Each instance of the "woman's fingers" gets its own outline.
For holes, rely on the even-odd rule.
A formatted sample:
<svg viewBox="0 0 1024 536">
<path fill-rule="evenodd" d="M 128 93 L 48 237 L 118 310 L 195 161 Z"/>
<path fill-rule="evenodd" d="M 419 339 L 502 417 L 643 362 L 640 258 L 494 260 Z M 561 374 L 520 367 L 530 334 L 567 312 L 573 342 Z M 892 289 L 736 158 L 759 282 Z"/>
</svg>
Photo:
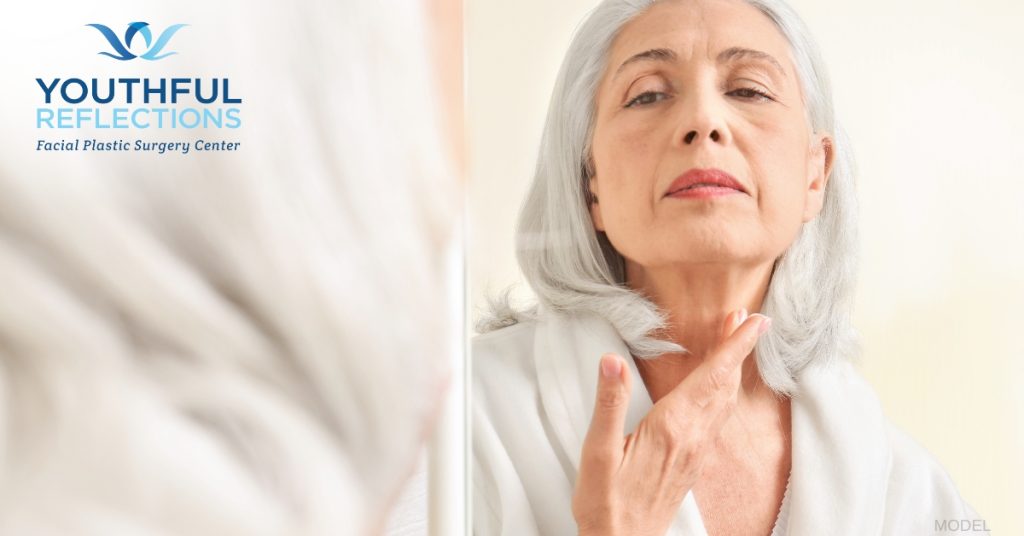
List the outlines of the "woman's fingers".
<svg viewBox="0 0 1024 536">
<path fill-rule="evenodd" d="M 747 319 L 748 315 L 746 308 L 741 308 L 729 315 L 723 323 L 721 332 L 719 337 L 719 341 L 722 341 L 728 338 Z"/>
<path fill-rule="evenodd" d="M 763 315 L 756 313 L 750 315 L 721 342 L 689 376 L 659 402 L 668 405 L 679 405 L 686 410 L 706 408 L 716 401 L 726 401 L 738 391 L 740 380 L 740 366 L 746 357 L 751 353 L 770 319 Z M 733 319 L 738 318 L 734 312 Z"/>
<path fill-rule="evenodd" d="M 714 422 L 720 422 L 719 415 L 721 409 L 730 399 L 734 401 L 741 381 L 740 365 L 752 351 L 762 332 L 762 325 L 770 319 L 758 313 L 747 316 L 745 309 L 729 316 L 723 324 L 720 343 L 684 381 L 657 403 L 670 415 L 686 415 L 681 423 L 674 418 L 669 420 L 682 428 L 709 430 Z M 581 454 L 581 463 L 608 471 L 618 468 L 623 457 L 624 428 L 631 386 L 624 359 L 614 354 L 605 354 L 601 359 L 594 411 Z"/>
<path fill-rule="evenodd" d="M 705 359 L 682 383 L 661 399 L 628 438 L 623 436 L 631 385 L 624 358 L 613 354 L 602 355 L 594 413 L 582 448 L 580 468 L 574 490 L 572 510 L 581 534 L 664 534 L 680 503 L 700 476 L 705 454 L 719 432 L 728 412 L 723 410 L 728 400 L 735 399 L 740 383 L 740 365 L 756 344 L 764 316 L 757 314 L 748 316 L 741 310 L 729 316 L 720 328 L 718 344 Z"/>
<path fill-rule="evenodd" d="M 736 397 L 741 381 L 741 364 L 752 352 L 763 331 L 767 329 L 770 318 L 756 313 L 751 315 L 707 357 L 700 367 L 694 370 L 694 380 L 693 388 L 690 392 L 690 398 L 693 404 L 700 408 L 708 407 L 716 402 L 725 402 Z"/>
<path fill-rule="evenodd" d="M 600 360 L 598 386 L 592 419 L 584 443 L 582 454 L 586 463 L 604 466 L 609 469 L 614 469 L 621 461 L 625 422 L 631 386 L 629 376 L 626 372 L 626 364 L 623 358 L 614 354 L 605 354 Z"/>
</svg>

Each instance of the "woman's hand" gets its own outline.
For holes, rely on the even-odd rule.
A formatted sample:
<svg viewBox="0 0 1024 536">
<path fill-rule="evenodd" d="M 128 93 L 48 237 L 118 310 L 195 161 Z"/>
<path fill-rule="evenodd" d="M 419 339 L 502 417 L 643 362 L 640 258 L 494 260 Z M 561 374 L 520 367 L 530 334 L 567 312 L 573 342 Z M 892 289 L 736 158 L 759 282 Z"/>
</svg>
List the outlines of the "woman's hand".
<svg viewBox="0 0 1024 536">
<path fill-rule="evenodd" d="M 715 440 L 736 403 L 741 379 L 741 364 L 752 351 L 759 337 L 770 324 L 770 319 L 760 314 L 747 315 L 743 308 L 727 317 L 720 334 L 720 343 L 687 378 L 656 403 L 640 423 L 634 433 L 624 437 L 624 425 L 632 382 L 622 357 L 608 353 L 601 358 L 599 381 L 593 417 L 582 449 L 580 467 L 571 508 L 581 536 L 602 535 L 663 536 L 671 524 L 682 501 L 701 475 L 705 451 Z"/>
</svg>

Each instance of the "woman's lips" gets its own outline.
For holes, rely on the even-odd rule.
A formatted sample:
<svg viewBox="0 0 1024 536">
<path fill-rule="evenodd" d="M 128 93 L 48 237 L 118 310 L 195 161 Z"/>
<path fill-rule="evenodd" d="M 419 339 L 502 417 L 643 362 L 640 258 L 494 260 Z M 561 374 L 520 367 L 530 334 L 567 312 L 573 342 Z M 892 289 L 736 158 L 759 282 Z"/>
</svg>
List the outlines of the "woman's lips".
<svg viewBox="0 0 1024 536">
<path fill-rule="evenodd" d="M 670 194 L 666 197 L 683 198 L 708 198 L 724 196 L 734 194 L 739 194 L 744 193 L 733 188 L 717 186 L 698 186 L 692 188 L 680 190 Z"/>
<path fill-rule="evenodd" d="M 734 192 L 739 193 L 746 193 L 746 190 L 738 180 L 726 171 L 716 168 L 691 168 L 673 181 L 668 187 L 666 197 L 697 198 L 715 197 Z M 683 195 L 675 195 L 682 191 L 691 192 Z"/>
</svg>

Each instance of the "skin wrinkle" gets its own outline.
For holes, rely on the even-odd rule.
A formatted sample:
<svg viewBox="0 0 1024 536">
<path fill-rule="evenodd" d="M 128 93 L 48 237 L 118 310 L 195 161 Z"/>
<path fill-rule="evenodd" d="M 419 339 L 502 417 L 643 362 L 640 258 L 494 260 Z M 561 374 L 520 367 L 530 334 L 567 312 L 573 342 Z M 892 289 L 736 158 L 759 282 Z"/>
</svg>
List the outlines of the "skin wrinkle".
<svg viewBox="0 0 1024 536">
<path fill-rule="evenodd" d="M 592 220 L 625 260 L 627 284 L 666 311 L 669 321 L 661 335 L 689 350 L 648 359 L 633 358 L 654 403 L 685 379 L 717 347 L 719 327 L 730 312 L 744 306 L 751 313 L 760 311 L 774 268 L 774 263 L 793 242 L 802 225 L 818 215 L 831 162 L 825 148 L 832 142 L 829 134 L 810 132 L 800 85 L 788 43 L 771 20 L 751 5 L 732 0 L 660 1 L 625 25 L 613 41 L 607 65 L 614 66 L 640 52 L 659 49 L 674 50 L 676 62 L 661 54 L 631 63 L 617 76 L 607 73 L 599 80 L 591 152 L 593 174 L 590 179 Z M 703 475 L 693 489 L 710 534 L 769 533 L 778 514 L 790 466 L 789 399 L 777 396 L 762 381 L 754 358 L 743 361 L 738 404 L 710 448 Z M 738 179 L 748 192 L 710 200 L 664 198 L 664 191 L 681 172 L 695 167 L 724 169 Z M 781 61 L 788 76 L 783 80 L 761 60 L 747 58 L 719 65 L 714 59 L 724 50 L 736 46 L 764 51 Z M 645 91 L 664 91 L 667 96 L 647 103 L 623 107 Z M 736 88 L 766 89 L 772 100 L 739 97 Z M 750 486 L 749 494 L 738 493 L 740 480 Z"/>
<path fill-rule="evenodd" d="M 764 71 L 778 81 L 784 81 L 788 76 L 781 64 L 772 56 L 765 52 L 743 47 L 731 47 L 724 50 L 717 55 L 716 63 L 743 63 L 751 65 L 758 65 L 767 64 L 772 65 L 776 69 Z M 673 50 L 666 48 L 653 48 L 632 56 L 620 65 L 612 79 L 617 82 L 622 76 L 623 72 L 633 65 L 638 65 L 644 62 L 657 62 L 673 64 L 678 62 L 678 56 Z M 777 73 L 782 78 L 774 78 Z"/>
</svg>

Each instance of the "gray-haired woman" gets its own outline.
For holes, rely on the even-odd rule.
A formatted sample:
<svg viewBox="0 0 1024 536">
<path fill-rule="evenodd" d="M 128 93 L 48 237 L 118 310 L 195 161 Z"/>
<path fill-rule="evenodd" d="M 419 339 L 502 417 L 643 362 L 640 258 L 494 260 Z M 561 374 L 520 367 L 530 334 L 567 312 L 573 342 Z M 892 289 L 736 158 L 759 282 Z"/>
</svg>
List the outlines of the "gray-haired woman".
<svg viewBox="0 0 1024 536">
<path fill-rule="evenodd" d="M 834 117 L 828 80 L 814 42 L 795 12 L 777 0 L 605 0 L 594 10 L 576 34 L 560 71 L 546 125 L 536 175 L 520 218 L 518 256 L 523 272 L 539 299 L 538 307 L 521 313 L 499 303 L 474 342 L 474 525 L 478 534 L 857 534 L 930 534 L 981 521 L 934 458 L 886 419 L 872 390 L 851 366 L 860 349 L 850 318 L 857 245 L 854 177 L 848 145 Z"/>
</svg>

